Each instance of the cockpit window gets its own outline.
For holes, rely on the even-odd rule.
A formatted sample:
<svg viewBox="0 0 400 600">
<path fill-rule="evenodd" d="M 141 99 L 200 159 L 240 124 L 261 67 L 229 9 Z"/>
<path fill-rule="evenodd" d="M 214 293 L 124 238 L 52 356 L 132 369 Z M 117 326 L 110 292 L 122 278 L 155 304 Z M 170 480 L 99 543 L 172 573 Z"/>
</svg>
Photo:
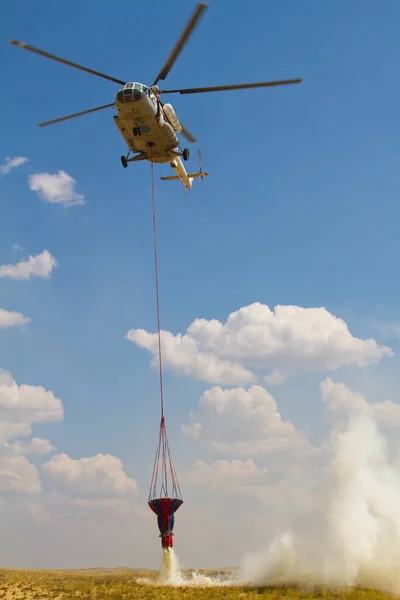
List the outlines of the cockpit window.
<svg viewBox="0 0 400 600">
<path fill-rule="evenodd" d="M 129 83 L 126 85 L 126 89 L 129 88 L 133 88 L 133 83 Z"/>
</svg>

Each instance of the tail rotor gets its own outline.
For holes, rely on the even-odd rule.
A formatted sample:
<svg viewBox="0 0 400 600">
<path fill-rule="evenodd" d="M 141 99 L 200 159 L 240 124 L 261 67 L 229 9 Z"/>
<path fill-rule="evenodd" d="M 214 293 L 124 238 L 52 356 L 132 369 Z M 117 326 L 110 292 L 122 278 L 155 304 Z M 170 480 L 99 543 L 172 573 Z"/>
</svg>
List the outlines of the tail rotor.
<svg viewBox="0 0 400 600">
<path fill-rule="evenodd" d="M 207 184 L 205 179 L 204 179 L 207 174 L 208 173 L 203 173 L 202 164 L 202 155 L 201 150 L 198 150 L 199 166 L 199 177 L 201 177 L 201 180 L 204 181 L 205 186 L 205 190 L 207 188 Z"/>
</svg>

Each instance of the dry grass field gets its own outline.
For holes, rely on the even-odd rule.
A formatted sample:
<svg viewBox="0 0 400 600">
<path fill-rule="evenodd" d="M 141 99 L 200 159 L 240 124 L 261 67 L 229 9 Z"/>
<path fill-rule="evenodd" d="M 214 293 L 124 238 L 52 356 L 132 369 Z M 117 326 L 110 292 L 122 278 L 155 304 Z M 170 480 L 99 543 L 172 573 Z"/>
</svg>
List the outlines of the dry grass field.
<svg viewBox="0 0 400 600">
<path fill-rule="evenodd" d="M 275 600 L 282 598 L 293 600 L 305 600 L 319 598 L 334 600 L 389 600 L 392 596 L 377 591 L 360 589 L 335 591 L 326 589 L 313 590 L 289 588 L 250 588 L 217 586 L 207 587 L 173 587 L 157 585 L 158 572 L 124 569 L 91 569 L 71 571 L 42 571 L 0 570 L 0 598 L 7 600 L 45 600 L 49 599 L 68 600 L 134 600 L 166 600 L 183 599 L 226 600 L 239 598 L 243 600 L 249 598 Z M 144 578 L 155 582 L 153 584 L 140 582 Z M 206 575 L 212 575 L 212 572 L 201 572 Z"/>
</svg>

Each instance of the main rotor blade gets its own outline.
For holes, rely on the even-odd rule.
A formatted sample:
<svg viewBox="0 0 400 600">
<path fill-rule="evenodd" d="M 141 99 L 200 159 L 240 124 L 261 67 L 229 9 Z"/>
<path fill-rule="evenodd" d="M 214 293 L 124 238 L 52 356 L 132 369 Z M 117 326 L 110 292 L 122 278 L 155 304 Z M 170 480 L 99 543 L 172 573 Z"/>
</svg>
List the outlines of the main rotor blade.
<svg viewBox="0 0 400 600">
<path fill-rule="evenodd" d="M 24 43 L 17 40 L 11 40 L 9 43 L 16 46 L 30 51 L 40 55 L 54 60 L 67 65 L 81 70 L 86 72 L 123 85 L 127 82 L 109 76 L 105 74 L 98 72 L 80 65 L 67 60 L 61 58 L 29 45 Z"/>
<path fill-rule="evenodd" d="M 181 132 L 183 136 L 185 136 L 190 142 L 194 143 L 198 140 L 188 131 L 188 129 L 181 124 L 182 126 Z"/>
<path fill-rule="evenodd" d="M 50 125 L 70 119 L 91 113 L 107 108 L 112 107 L 116 104 L 114 103 L 110 103 L 112 104 L 105 105 L 84 111 L 66 116 L 49 121 L 38 124 L 39 127 L 42 127 Z"/>
<path fill-rule="evenodd" d="M 290 80 L 285 80 L 265 82 L 244 84 L 231 85 L 225 86 L 220 86 L 197 88 L 178 89 L 172 90 L 160 90 L 160 93 L 172 93 L 189 94 L 209 92 L 225 91 L 243 89 L 266 87 L 288 84 L 300 83 L 304 80 L 301 79 L 294 79 Z"/>
<path fill-rule="evenodd" d="M 160 72 L 154 81 L 152 85 L 156 85 L 159 80 L 164 80 L 167 76 L 174 64 L 187 41 L 197 25 L 202 14 L 208 6 L 206 3 L 198 3 L 184 30 L 181 35 Z"/>
</svg>

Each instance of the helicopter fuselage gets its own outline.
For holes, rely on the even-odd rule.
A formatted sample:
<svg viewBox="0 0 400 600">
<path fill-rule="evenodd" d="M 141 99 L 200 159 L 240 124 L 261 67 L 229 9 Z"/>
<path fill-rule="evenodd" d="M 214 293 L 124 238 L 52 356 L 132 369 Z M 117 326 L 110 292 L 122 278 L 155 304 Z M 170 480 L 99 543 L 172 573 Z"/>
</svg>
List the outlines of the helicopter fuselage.
<svg viewBox="0 0 400 600">
<path fill-rule="evenodd" d="M 170 150 L 176 150 L 179 144 L 175 130 L 168 121 L 162 107 L 155 94 L 146 85 L 131 82 L 124 85 L 118 92 L 116 96 L 115 106 L 118 114 L 114 116 L 115 123 L 123 137 L 131 152 L 146 154 L 150 161 L 158 163 L 168 162 L 176 155 Z"/>
<path fill-rule="evenodd" d="M 130 151 L 138 154 L 127 161 L 147 160 L 156 163 L 170 163 L 187 190 L 191 190 L 191 180 L 188 176 L 180 157 L 183 153 L 179 151 L 179 142 L 177 134 L 182 128 L 172 106 L 168 104 L 162 106 L 157 96 L 152 89 L 140 83 L 134 82 L 129 82 L 119 89 L 115 99 L 115 106 L 118 114 L 114 116 L 114 121 Z"/>
</svg>

